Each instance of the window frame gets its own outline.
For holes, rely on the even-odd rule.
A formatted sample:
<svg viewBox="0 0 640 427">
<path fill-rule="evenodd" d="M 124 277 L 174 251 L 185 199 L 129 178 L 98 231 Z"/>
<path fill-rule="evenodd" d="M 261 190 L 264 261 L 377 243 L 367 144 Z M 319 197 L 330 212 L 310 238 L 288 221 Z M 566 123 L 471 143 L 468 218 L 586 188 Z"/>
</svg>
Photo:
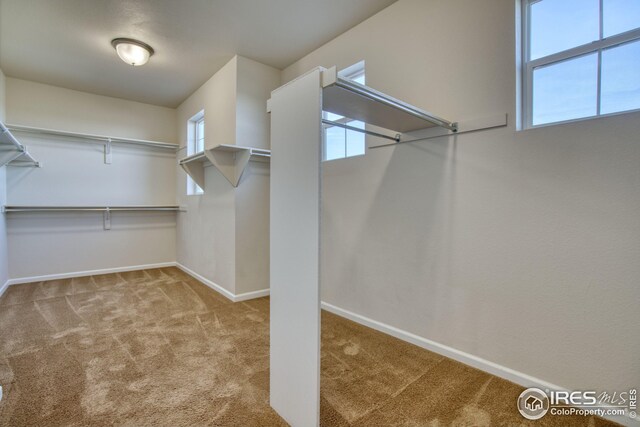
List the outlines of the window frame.
<svg viewBox="0 0 640 427">
<path fill-rule="evenodd" d="M 530 60 L 530 41 L 531 17 L 530 8 L 533 4 L 544 0 L 521 0 L 522 29 L 521 45 L 522 81 L 522 129 L 530 129 L 617 115 L 638 112 L 640 109 L 635 109 L 601 114 L 602 51 L 629 43 L 640 41 L 640 27 L 604 38 L 603 5 L 605 0 L 598 0 L 599 6 L 599 40 L 594 41 L 532 60 Z M 596 87 L 597 97 L 596 114 L 573 119 L 545 123 L 533 125 L 533 73 L 535 69 L 573 59 L 592 53 L 597 53 L 597 80 Z"/>
</svg>

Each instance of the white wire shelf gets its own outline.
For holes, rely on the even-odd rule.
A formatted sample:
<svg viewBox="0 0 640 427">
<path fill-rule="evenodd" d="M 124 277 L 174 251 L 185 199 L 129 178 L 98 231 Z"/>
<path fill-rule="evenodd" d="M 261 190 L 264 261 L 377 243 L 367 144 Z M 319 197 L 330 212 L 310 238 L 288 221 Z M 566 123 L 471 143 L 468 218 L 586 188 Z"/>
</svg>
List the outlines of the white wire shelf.
<svg viewBox="0 0 640 427">
<path fill-rule="evenodd" d="M 8 128 L 4 124 L 0 122 L 0 167 L 7 165 L 8 166 L 33 167 L 41 167 L 41 164 L 31 156 L 26 147 L 19 142 Z"/>
<path fill-rule="evenodd" d="M 233 145 L 222 144 L 179 160 L 179 164 L 188 175 L 197 183 L 200 188 L 205 189 L 205 177 L 204 168 L 210 165 L 214 165 L 234 187 L 238 186 L 241 177 L 249 161 L 270 162 L 271 151 L 264 149 Z"/>
</svg>

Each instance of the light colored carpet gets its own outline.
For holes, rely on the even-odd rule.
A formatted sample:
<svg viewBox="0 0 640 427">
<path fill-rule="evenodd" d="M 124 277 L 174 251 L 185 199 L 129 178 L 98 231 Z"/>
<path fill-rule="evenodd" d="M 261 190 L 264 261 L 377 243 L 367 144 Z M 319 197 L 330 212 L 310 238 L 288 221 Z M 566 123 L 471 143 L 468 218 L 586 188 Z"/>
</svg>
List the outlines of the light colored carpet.
<svg viewBox="0 0 640 427">
<path fill-rule="evenodd" d="M 280 426 L 287 425 L 268 405 L 269 356 L 269 299 L 265 298 L 235 304 L 179 270 L 168 268 L 10 286 L 0 301 L 0 382 L 5 392 L 0 407 L 0 426 L 19 426 Z M 598 418 L 545 417 L 540 422 L 528 422 L 517 413 L 515 402 L 523 388 L 328 313 L 323 313 L 321 425 L 326 426 L 565 425 L 610 425 Z"/>
</svg>

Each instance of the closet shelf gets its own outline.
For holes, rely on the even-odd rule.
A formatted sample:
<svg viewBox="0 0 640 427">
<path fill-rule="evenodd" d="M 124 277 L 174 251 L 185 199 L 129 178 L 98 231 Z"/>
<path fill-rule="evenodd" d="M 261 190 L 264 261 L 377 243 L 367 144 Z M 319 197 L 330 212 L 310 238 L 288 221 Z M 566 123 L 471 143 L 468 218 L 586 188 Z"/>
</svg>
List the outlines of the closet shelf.
<svg viewBox="0 0 640 427">
<path fill-rule="evenodd" d="M 322 96 L 323 110 L 335 114 L 393 131 L 404 133 L 432 127 L 442 127 L 453 132 L 457 132 L 457 124 L 436 116 L 426 111 L 368 87 L 347 79 L 340 78 L 337 74 L 336 67 L 323 71 L 323 92 Z"/>
<path fill-rule="evenodd" d="M 176 151 L 179 147 L 177 144 L 164 142 L 129 138 L 113 137 L 101 135 L 73 132 L 26 126 L 12 124 L 8 124 L 7 127 L 10 131 L 26 133 L 66 137 L 106 143 L 119 143 L 145 146 Z"/>
<path fill-rule="evenodd" d="M 32 157 L 25 146 L 21 144 L 4 124 L 0 122 L 0 167 L 5 166 L 41 167 L 41 164 Z"/>
<path fill-rule="evenodd" d="M 186 209 L 179 206 L 171 205 L 141 205 L 119 206 L 28 206 L 6 205 L 2 207 L 2 212 L 7 214 L 12 213 L 37 212 L 45 213 L 60 212 L 101 212 L 103 215 L 103 224 L 104 230 L 111 230 L 111 214 L 114 212 L 145 212 L 149 211 L 156 212 L 156 211 L 171 212 L 185 211 Z"/>
<path fill-rule="evenodd" d="M 205 189 L 205 177 L 204 168 L 209 165 L 214 165 L 234 187 L 238 186 L 241 177 L 249 161 L 270 162 L 271 151 L 264 149 L 233 145 L 222 144 L 182 159 L 178 162 L 185 172 L 197 183 L 200 188 Z"/>
<path fill-rule="evenodd" d="M 108 211 L 112 212 L 121 211 L 180 211 L 185 210 L 179 206 L 169 205 L 142 205 L 120 206 L 27 206 L 5 205 L 2 210 L 4 213 L 25 212 L 104 212 Z"/>
</svg>

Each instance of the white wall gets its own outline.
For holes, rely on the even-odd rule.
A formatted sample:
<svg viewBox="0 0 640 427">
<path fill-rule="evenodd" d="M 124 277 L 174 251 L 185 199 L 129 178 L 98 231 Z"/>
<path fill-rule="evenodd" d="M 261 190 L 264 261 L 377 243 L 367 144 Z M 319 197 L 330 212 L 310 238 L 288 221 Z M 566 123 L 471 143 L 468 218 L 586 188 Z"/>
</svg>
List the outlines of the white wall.
<svg viewBox="0 0 640 427">
<path fill-rule="evenodd" d="M 268 288 L 269 266 L 268 241 L 269 217 L 269 166 L 251 161 L 237 188 L 233 187 L 215 167 L 206 167 L 204 195 L 186 196 L 186 174 L 178 167 L 177 188 L 179 204 L 188 205 L 188 212 L 180 216 L 178 222 L 177 258 L 179 263 L 236 295 Z M 186 145 L 187 121 L 200 111 L 204 109 L 205 123 L 205 146 L 210 148 L 220 144 L 232 144 L 269 148 L 269 118 L 266 112 L 266 101 L 271 90 L 278 86 L 280 79 L 280 71 L 237 55 L 178 107 L 178 139 Z M 186 150 L 182 150 L 177 156 L 186 157 Z"/>
<path fill-rule="evenodd" d="M 270 164 L 251 161 L 245 171 L 236 190 L 236 293 L 243 293 L 269 289 L 270 265 L 269 242 L 270 210 Z M 238 56 L 237 98 L 237 117 L 236 121 L 237 131 L 237 144 L 259 148 L 270 149 L 270 117 L 266 110 L 266 101 L 271 97 L 271 91 L 278 87 L 281 79 L 281 71 L 246 58 Z"/>
<path fill-rule="evenodd" d="M 7 281 L 9 277 L 8 270 L 8 252 L 7 245 L 6 222 L 5 214 L 0 214 L 0 287 L 2 287 Z M 0 121 L 5 122 L 5 91 L 6 80 L 1 68 L 0 71 Z M 0 206 L 6 204 L 6 167 L 0 167 Z"/>
<path fill-rule="evenodd" d="M 175 204 L 175 152 L 118 144 L 112 146 L 112 164 L 104 164 L 103 145 L 64 138 L 16 133 L 18 138 L 43 165 L 42 169 L 26 168 L 9 168 L 7 175 L 8 190 L 7 203 L 11 205 L 146 205 Z M 71 214 L 8 214 L 9 273 L 11 278 L 19 278 L 169 262 L 175 261 L 176 213 L 112 213 L 112 230 L 104 231 L 101 213 Z M 7 78 L 7 123 L 105 135 L 175 142 L 176 111 L 172 109 L 90 94 L 16 79 Z"/>
<path fill-rule="evenodd" d="M 202 195 L 186 196 L 186 174 L 178 165 L 177 180 L 177 199 L 180 204 L 188 206 L 188 212 L 178 218 L 177 241 L 177 260 L 184 266 L 230 291 L 235 293 L 235 202 L 234 189 L 215 167 L 207 167 L 205 174 L 205 190 Z M 231 144 L 235 139 L 235 104 L 236 70 L 237 64 L 235 58 L 215 74 L 177 108 L 178 138 L 182 145 L 186 145 L 187 127 L 188 120 L 200 111 L 204 109 L 205 127 L 205 146 L 210 147 L 220 144 Z M 179 158 L 186 157 L 186 150 L 182 149 L 178 154 Z"/>
<path fill-rule="evenodd" d="M 323 301 L 569 389 L 625 390 L 640 383 L 638 324 L 640 320 L 640 262 L 640 143 L 640 113 L 517 132 L 514 126 L 516 92 L 514 0 L 454 1 L 402 0 L 333 40 L 283 71 L 283 83 L 318 65 L 344 67 L 365 59 L 368 85 L 450 119 L 461 120 L 509 112 L 509 128 L 459 136 L 448 141 L 436 140 L 368 151 L 366 156 L 324 163 L 322 291 Z"/>
</svg>

